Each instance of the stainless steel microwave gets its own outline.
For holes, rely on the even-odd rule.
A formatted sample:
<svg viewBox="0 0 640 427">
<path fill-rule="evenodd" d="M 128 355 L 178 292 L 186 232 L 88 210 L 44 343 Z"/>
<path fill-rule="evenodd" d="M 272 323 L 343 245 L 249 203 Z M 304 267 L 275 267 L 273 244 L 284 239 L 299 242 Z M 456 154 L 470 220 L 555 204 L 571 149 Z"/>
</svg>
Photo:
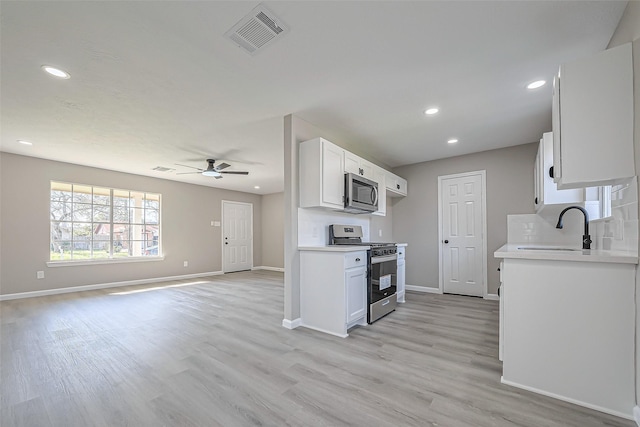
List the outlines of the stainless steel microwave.
<svg viewBox="0 0 640 427">
<path fill-rule="evenodd" d="M 345 180 L 344 203 L 344 211 L 352 213 L 371 213 L 378 210 L 378 184 L 373 181 L 352 173 L 345 173 Z"/>
</svg>

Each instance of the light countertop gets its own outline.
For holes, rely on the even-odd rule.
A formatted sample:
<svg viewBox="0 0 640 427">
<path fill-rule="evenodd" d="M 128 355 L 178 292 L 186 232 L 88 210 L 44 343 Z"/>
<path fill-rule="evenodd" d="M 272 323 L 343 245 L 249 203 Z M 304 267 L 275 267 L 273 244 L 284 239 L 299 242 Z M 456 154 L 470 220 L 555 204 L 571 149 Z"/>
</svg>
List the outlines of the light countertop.
<svg viewBox="0 0 640 427">
<path fill-rule="evenodd" d="M 567 248 L 568 246 L 533 244 L 525 243 L 515 244 L 506 244 L 493 253 L 495 258 L 509 258 L 539 260 L 569 261 L 586 262 L 619 263 L 634 264 L 638 264 L 638 256 L 634 253 L 623 251 L 599 250 L 595 249 L 589 250 L 584 250 L 573 248 L 579 250 L 554 250 L 551 248 Z M 548 250 L 540 249 L 518 249 L 521 248 L 549 248 Z"/>
<path fill-rule="evenodd" d="M 341 245 L 339 246 L 314 246 L 298 247 L 298 251 L 313 251 L 334 252 L 348 252 L 365 251 L 370 248 L 367 246 L 355 246 Z"/>
</svg>

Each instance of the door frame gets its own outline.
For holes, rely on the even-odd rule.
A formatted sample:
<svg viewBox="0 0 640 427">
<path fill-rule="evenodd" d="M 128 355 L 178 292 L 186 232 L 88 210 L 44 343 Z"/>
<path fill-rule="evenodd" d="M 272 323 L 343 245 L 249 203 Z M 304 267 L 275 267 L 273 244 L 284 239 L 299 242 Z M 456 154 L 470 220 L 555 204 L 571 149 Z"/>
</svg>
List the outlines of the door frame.
<svg viewBox="0 0 640 427">
<path fill-rule="evenodd" d="M 443 248 L 442 244 L 443 240 L 442 219 L 443 214 L 442 191 L 442 182 L 447 179 L 457 178 L 461 178 L 469 176 L 480 175 L 481 179 L 481 189 L 482 193 L 481 202 L 482 224 L 482 243 L 483 249 L 482 270 L 482 274 L 484 282 L 483 289 L 483 298 L 486 298 L 488 294 L 487 253 L 487 226 L 486 203 L 486 170 L 478 170 L 469 172 L 454 174 L 438 176 L 438 250 L 439 260 L 438 264 L 439 268 L 439 293 L 444 294 L 443 253 Z"/>
<path fill-rule="evenodd" d="M 225 272 L 225 252 L 224 243 L 225 225 L 224 210 L 226 204 L 237 204 L 246 205 L 250 206 L 250 210 L 251 238 L 250 236 L 251 244 L 251 271 L 254 266 L 254 250 L 253 245 L 254 241 L 253 234 L 254 229 L 253 224 L 253 203 L 247 202 L 243 202 L 228 200 L 221 200 L 221 242 L 220 241 L 221 248 L 221 270 L 224 275 Z"/>
</svg>

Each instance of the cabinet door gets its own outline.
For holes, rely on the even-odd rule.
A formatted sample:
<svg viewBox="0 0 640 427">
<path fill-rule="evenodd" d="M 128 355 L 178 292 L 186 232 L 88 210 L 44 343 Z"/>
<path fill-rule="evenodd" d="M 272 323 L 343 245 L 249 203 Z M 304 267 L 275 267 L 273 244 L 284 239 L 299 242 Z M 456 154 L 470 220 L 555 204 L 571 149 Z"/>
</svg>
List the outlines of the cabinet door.
<svg viewBox="0 0 640 427">
<path fill-rule="evenodd" d="M 347 307 L 346 320 L 348 324 L 365 316 L 367 312 L 366 293 L 366 275 L 367 271 L 366 267 L 358 267 L 345 270 L 345 278 Z"/>
<path fill-rule="evenodd" d="M 353 173 L 361 176 L 360 169 L 360 158 L 356 155 L 345 150 L 345 154 L 344 173 Z"/>
<path fill-rule="evenodd" d="M 386 178 L 386 171 L 381 168 L 376 166 L 374 172 L 374 180 L 378 185 L 378 210 L 372 214 L 382 216 L 386 216 L 386 186 L 385 182 Z"/>
<path fill-rule="evenodd" d="M 629 43 L 602 52 L 596 55 L 562 65 L 557 95 L 554 99 L 555 114 L 559 111 L 556 125 L 559 129 L 559 152 L 558 189 L 577 188 L 609 184 L 615 180 L 635 176 L 633 131 L 634 113 L 632 47 Z"/>
<path fill-rule="evenodd" d="M 360 159 L 360 175 L 366 178 L 371 180 L 375 180 L 375 166 L 371 163 L 363 159 Z"/>
<path fill-rule="evenodd" d="M 541 190 L 541 171 L 543 167 L 541 163 L 541 157 L 542 145 L 543 141 L 541 139 L 539 146 L 534 165 L 534 206 L 538 212 L 540 206 L 543 204 L 543 198 Z"/>
<path fill-rule="evenodd" d="M 344 206 L 343 196 L 344 190 L 343 160 L 344 156 L 344 150 L 332 144 L 324 143 L 322 153 L 322 203 L 340 208 Z"/>
<path fill-rule="evenodd" d="M 405 260 L 403 259 L 398 259 L 397 264 L 397 286 L 398 302 L 405 302 L 405 287 L 406 283 Z"/>
<path fill-rule="evenodd" d="M 406 196 L 408 190 L 407 186 L 407 182 L 404 178 L 398 177 L 397 180 L 396 185 L 397 191 L 401 194 Z"/>
</svg>

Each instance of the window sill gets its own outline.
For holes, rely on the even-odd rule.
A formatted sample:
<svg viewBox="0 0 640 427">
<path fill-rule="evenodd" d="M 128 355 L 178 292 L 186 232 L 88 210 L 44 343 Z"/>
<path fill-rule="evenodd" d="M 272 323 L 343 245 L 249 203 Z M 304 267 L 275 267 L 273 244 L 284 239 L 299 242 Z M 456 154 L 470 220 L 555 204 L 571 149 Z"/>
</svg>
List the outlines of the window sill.
<svg viewBox="0 0 640 427">
<path fill-rule="evenodd" d="M 48 267 L 69 267 L 78 266 L 97 265 L 111 264 L 132 263 L 163 261 L 165 256 L 156 256 L 148 257 L 136 257 L 124 258 L 106 259 L 84 260 L 52 261 L 45 262 Z"/>
</svg>

